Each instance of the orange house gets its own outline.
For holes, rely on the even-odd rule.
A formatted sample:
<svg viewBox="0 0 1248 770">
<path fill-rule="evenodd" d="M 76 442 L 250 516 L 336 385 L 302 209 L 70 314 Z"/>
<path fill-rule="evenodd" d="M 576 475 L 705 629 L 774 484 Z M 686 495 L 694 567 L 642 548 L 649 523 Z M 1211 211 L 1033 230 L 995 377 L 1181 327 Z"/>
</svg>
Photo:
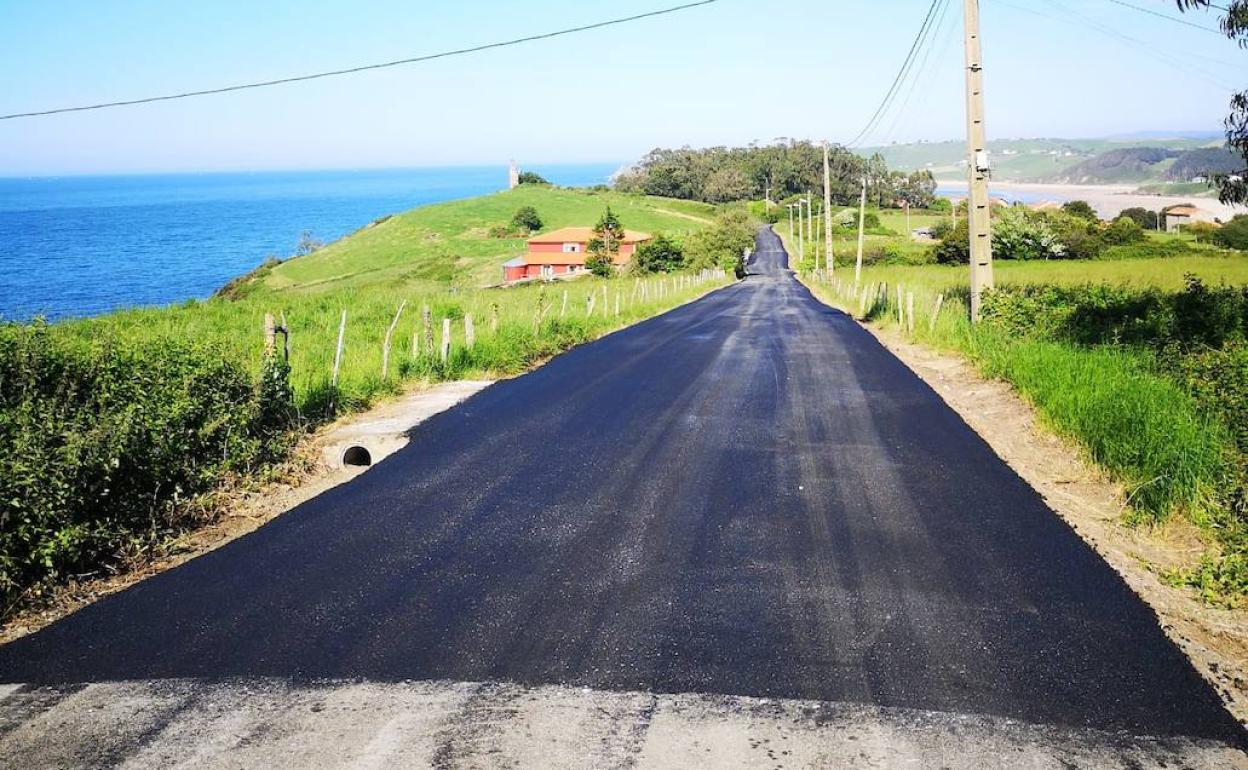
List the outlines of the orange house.
<svg viewBox="0 0 1248 770">
<path fill-rule="evenodd" d="M 529 280 L 563 278 L 584 274 L 589 241 L 594 237 L 592 227 L 568 227 L 530 238 L 527 242 L 527 250 L 525 254 L 503 264 L 504 283 L 512 283 Z M 652 238 L 649 234 L 626 230 L 614 262 L 619 267 L 630 261 L 638 246 Z"/>
</svg>

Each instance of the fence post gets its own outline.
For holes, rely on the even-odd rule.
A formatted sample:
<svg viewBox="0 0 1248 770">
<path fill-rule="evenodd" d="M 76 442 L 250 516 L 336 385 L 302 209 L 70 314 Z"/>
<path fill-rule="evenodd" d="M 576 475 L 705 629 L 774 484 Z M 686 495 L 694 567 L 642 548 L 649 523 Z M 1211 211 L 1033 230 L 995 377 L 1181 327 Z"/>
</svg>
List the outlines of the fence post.
<svg viewBox="0 0 1248 770">
<path fill-rule="evenodd" d="M 586 317 L 592 316 L 594 308 L 596 293 L 592 292 L 586 297 Z"/>
<path fill-rule="evenodd" d="M 563 292 L 561 312 L 560 316 L 561 318 L 565 317 L 567 312 L 568 298 L 568 292 L 566 288 Z"/>
<path fill-rule="evenodd" d="M 399 322 L 402 313 L 407 303 L 405 298 L 401 303 L 392 321 L 388 327 L 384 336 L 383 345 L 382 370 L 382 380 L 388 379 L 388 367 L 391 348 L 391 344 L 392 336 Z"/>
<path fill-rule="evenodd" d="M 944 294 L 943 292 L 938 295 L 929 323 L 929 333 L 933 332 L 939 316 L 944 299 Z"/>
<path fill-rule="evenodd" d="M 899 327 L 904 327 L 905 318 L 904 317 L 904 312 L 903 289 L 900 283 L 897 286 L 897 314 Z"/>
<path fill-rule="evenodd" d="M 434 350 L 434 334 L 432 324 L 432 316 L 430 307 L 426 304 L 422 310 L 422 319 L 424 342 L 424 347 L 431 356 Z"/>
<path fill-rule="evenodd" d="M 443 364 L 448 363 L 451 345 L 451 320 L 448 318 L 443 318 L 442 333 L 440 357 Z"/>
<path fill-rule="evenodd" d="M 907 292 L 906 305 L 906 325 L 908 333 L 913 335 L 914 329 L 914 296 L 913 292 Z"/>
<path fill-rule="evenodd" d="M 472 313 L 468 313 L 464 315 L 465 337 L 465 345 L 468 350 L 473 350 L 475 343 L 475 329 Z"/>
<path fill-rule="evenodd" d="M 276 325 L 274 317 L 271 313 L 265 313 L 263 322 L 264 334 L 264 353 L 266 357 L 274 354 L 276 345 Z"/>
<path fill-rule="evenodd" d="M 338 382 L 341 362 L 344 349 L 344 344 L 345 330 L 347 318 L 347 311 L 344 309 L 341 314 L 340 326 L 338 335 L 331 384 L 336 390 Z"/>
<path fill-rule="evenodd" d="M 621 292 L 617 291 L 615 297 L 615 316 L 619 317 L 621 313 L 621 298 L 620 293 Z"/>
<path fill-rule="evenodd" d="M 602 288 L 602 294 L 603 298 L 602 303 L 602 311 L 604 317 L 608 317 L 609 307 L 608 288 L 604 285 Z"/>
</svg>

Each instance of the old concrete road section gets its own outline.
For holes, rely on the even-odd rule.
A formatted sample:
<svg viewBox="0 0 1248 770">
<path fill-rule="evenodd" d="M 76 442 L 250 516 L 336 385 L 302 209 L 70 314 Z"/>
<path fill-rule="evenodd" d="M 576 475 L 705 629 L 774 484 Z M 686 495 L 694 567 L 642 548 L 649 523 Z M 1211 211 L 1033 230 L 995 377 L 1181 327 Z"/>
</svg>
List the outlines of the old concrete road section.
<svg viewBox="0 0 1248 770">
<path fill-rule="evenodd" d="M 105 600 L 0 651 L 0 766 L 9 767 L 994 767 L 1246 767 L 1241 728 L 1122 581 L 927 387 L 849 318 L 817 303 L 790 275 L 777 238 L 762 232 L 749 278 L 686 306 L 566 354 L 527 376 L 497 384 L 417 428 L 410 444 L 363 476 L 297 508 L 247 537 Z"/>
</svg>

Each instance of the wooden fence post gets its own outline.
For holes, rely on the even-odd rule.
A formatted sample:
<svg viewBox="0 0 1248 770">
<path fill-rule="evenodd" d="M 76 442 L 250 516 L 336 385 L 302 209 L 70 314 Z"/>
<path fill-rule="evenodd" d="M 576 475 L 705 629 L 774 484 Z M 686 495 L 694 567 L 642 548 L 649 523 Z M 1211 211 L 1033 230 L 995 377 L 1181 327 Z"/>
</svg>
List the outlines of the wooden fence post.
<svg viewBox="0 0 1248 770">
<path fill-rule="evenodd" d="M 424 341 L 424 347 L 431 356 L 434 349 L 434 334 L 432 324 L 432 316 L 430 307 L 427 304 L 422 307 L 422 322 Z"/>
<path fill-rule="evenodd" d="M 497 303 L 491 303 L 491 330 L 493 333 L 497 333 L 499 325 L 499 307 Z"/>
<path fill-rule="evenodd" d="M 586 297 L 586 317 L 592 316 L 594 308 L 596 293 L 592 292 Z"/>
<path fill-rule="evenodd" d="M 899 283 L 896 290 L 897 292 L 897 312 L 898 324 L 904 329 L 904 312 L 903 289 L 901 284 Z"/>
<path fill-rule="evenodd" d="M 407 303 L 406 298 L 401 303 L 391 323 L 388 327 L 384 336 L 383 344 L 382 369 L 382 380 L 388 379 L 388 369 L 391 347 L 392 336 L 399 322 L 402 313 Z"/>
<path fill-rule="evenodd" d="M 276 343 L 276 325 L 274 317 L 271 313 L 265 313 L 263 322 L 264 326 L 264 353 L 266 357 L 273 355 L 275 351 Z"/>
<path fill-rule="evenodd" d="M 929 333 L 933 332 L 939 316 L 944 299 L 944 294 L 943 292 L 938 295 L 930 320 L 929 318 Z"/>
<path fill-rule="evenodd" d="M 337 341 L 331 384 L 333 388 L 337 388 L 344 347 L 345 330 L 347 318 L 347 311 L 344 309 L 341 314 L 340 326 Z"/>
<path fill-rule="evenodd" d="M 563 293 L 561 311 L 560 317 L 562 318 L 566 316 L 567 311 L 568 299 L 568 291 L 565 289 Z"/>
<path fill-rule="evenodd" d="M 440 357 L 443 364 L 448 363 L 451 345 L 451 320 L 448 318 L 444 318 L 442 328 L 442 337 L 441 342 Z"/>
<path fill-rule="evenodd" d="M 465 345 L 468 350 L 473 350 L 475 343 L 475 331 L 473 318 L 471 313 L 464 315 L 465 337 Z"/>
<path fill-rule="evenodd" d="M 619 317 L 621 313 L 621 298 L 620 293 L 621 292 L 617 291 L 615 297 L 615 316 Z"/>
<path fill-rule="evenodd" d="M 907 292 L 906 305 L 906 325 L 908 333 L 913 335 L 914 329 L 914 296 L 913 292 Z"/>
</svg>

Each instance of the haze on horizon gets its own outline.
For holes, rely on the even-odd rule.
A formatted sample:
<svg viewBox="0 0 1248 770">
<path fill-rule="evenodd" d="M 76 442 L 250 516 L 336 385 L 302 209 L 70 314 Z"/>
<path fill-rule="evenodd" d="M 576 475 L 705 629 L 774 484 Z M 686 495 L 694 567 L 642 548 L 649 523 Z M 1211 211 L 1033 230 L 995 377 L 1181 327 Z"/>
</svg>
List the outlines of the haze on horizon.
<svg viewBox="0 0 1248 770">
<path fill-rule="evenodd" d="M 890 4 L 799 2 L 761 9 L 742 0 L 724 2 L 618 27 L 457 58 L 285 86 L 149 105 L 0 122 L 0 175 L 353 168 L 503 163 L 512 156 L 528 163 L 628 161 L 657 146 L 739 145 L 786 136 L 848 141 L 864 126 L 897 72 L 927 9 L 927 0 L 898 0 Z M 675 0 L 479 2 L 423 7 L 391 0 L 360 4 L 338 0 L 275 0 L 262 14 L 238 0 L 189 6 L 172 15 L 155 0 L 106 7 L 84 3 L 56 6 L 2 0 L 5 23 L 0 29 L 0 72 L 5 73 L 0 113 L 57 107 L 273 78 L 430 53 L 570 27 L 671 6 Z M 1020 0 L 982 0 L 989 137 L 1092 137 L 1150 132 L 1217 131 L 1236 81 L 1231 68 L 1248 64 L 1248 55 L 1222 36 L 1102 1 L 1033 5 Z M 960 9 L 955 2 L 940 26 L 922 73 L 863 145 L 959 138 L 964 118 Z M 1134 0 L 1137 4 L 1180 19 L 1166 0 Z M 1194 12 L 1182 19 L 1216 29 L 1216 16 Z"/>
</svg>

